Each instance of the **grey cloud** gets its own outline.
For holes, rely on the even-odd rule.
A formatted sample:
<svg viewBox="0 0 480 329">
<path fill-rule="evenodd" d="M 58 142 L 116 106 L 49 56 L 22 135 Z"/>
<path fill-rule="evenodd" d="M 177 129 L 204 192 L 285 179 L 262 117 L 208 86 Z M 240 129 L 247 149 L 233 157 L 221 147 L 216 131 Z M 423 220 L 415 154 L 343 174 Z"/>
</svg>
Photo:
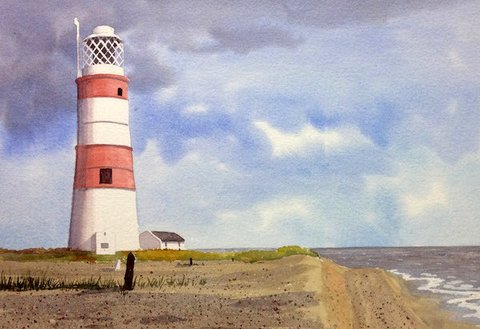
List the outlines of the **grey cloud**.
<svg viewBox="0 0 480 329">
<path fill-rule="evenodd" d="M 210 34 L 218 43 L 214 46 L 203 49 L 208 51 L 231 50 L 236 53 L 243 54 L 247 53 L 253 50 L 272 46 L 277 47 L 294 48 L 304 41 L 299 37 L 294 37 L 292 33 L 289 31 L 274 27 L 246 26 L 238 28 L 228 28 L 219 27 L 211 29 Z"/>
<path fill-rule="evenodd" d="M 70 128 L 75 120 L 75 81 L 75 29 L 72 17 L 79 16 L 82 23 L 82 36 L 88 35 L 94 25 L 107 24 L 115 25 L 116 8 L 105 4 L 92 3 L 90 7 L 61 2 L 17 3 L 7 1 L 0 4 L 0 11 L 7 14 L 0 21 L 0 39 L 2 46 L 0 53 L 0 96 L 2 103 L 0 110 L 0 123 L 6 133 L 5 137 L 6 148 L 21 153 L 26 145 L 38 142 L 41 135 L 46 148 L 62 147 L 73 138 L 75 131 Z M 137 58 L 133 56 L 130 71 L 136 83 L 134 88 L 147 91 L 172 82 L 173 75 L 170 69 L 154 60 L 155 53 L 143 53 Z M 145 74 L 149 70 L 158 74 Z M 66 121 L 64 126 L 59 122 Z"/>
<path fill-rule="evenodd" d="M 303 37 L 297 34 L 302 25 L 314 25 L 322 27 L 335 27 L 341 25 L 384 20 L 393 17 L 409 14 L 416 10 L 430 9 L 453 4 L 445 0 L 432 1 L 410 0 L 389 2 L 377 0 L 359 1 L 241 1 L 185 1 L 139 2 L 110 1 L 66 2 L 62 1 L 36 2 L 7 1 L 1 1 L 0 39 L 2 46 L 0 53 L 0 97 L 2 97 L 1 122 L 9 133 L 15 132 L 19 137 L 34 130 L 45 131 L 51 119 L 69 112 L 69 120 L 74 121 L 75 105 L 75 31 L 72 22 L 73 17 L 79 17 L 82 24 L 82 35 L 87 35 L 95 25 L 108 24 L 116 27 L 118 33 L 128 35 L 129 46 L 137 49 L 128 59 L 127 70 L 135 84 L 133 88 L 146 93 L 175 82 L 174 69 L 161 62 L 151 45 L 158 45 L 181 51 L 223 52 L 230 50 L 237 54 L 244 54 L 266 47 L 279 47 L 294 48 L 303 42 Z M 214 43 L 207 45 L 198 45 L 198 39 L 209 35 Z"/>
<path fill-rule="evenodd" d="M 46 35 L 31 33 L 24 27 L 30 27 L 30 23 L 20 23 L 13 25 L 12 30 L 1 30 L 2 39 L 10 35 L 9 41 L 0 54 L 0 74 L 2 78 L 0 84 L 0 96 L 5 105 L 0 116 L 7 132 L 21 139 L 25 137 L 30 138 L 40 131 L 45 131 L 51 122 L 67 113 L 74 114 L 74 73 L 69 67 L 69 63 L 62 54 L 61 49 L 57 49 L 54 42 L 49 42 L 47 35 L 54 35 L 53 27 L 49 24 L 40 25 Z"/>
<path fill-rule="evenodd" d="M 309 0 L 305 1 L 285 1 L 277 4 L 285 11 L 287 20 L 294 23 L 329 28 L 333 28 L 348 25 L 385 22 L 393 18 L 407 16 L 415 12 L 426 10 L 434 10 L 443 7 L 458 5 L 470 1 L 466 0 L 402 0 L 391 1 L 375 0 L 355 1 L 357 0 L 326 0 L 322 1 Z"/>
<path fill-rule="evenodd" d="M 173 69 L 167 66 L 162 64 L 160 60 L 155 53 L 149 53 L 135 54 L 135 53 L 130 56 L 136 60 L 128 65 L 127 72 L 128 76 L 132 82 L 129 88 L 131 88 L 140 94 L 150 93 L 156 91 L 161 86 L 166 86 L 174 83 L 175 77 Z"/>
</svg>

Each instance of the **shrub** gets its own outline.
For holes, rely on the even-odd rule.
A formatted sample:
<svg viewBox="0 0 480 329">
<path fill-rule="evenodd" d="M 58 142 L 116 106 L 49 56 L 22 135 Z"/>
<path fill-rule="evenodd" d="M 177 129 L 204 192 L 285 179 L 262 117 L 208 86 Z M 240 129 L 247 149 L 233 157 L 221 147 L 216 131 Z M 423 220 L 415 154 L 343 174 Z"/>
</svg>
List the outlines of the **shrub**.
<svg viewBox="0 0 480 329">
<path fill-rule="evenodd" d="M 309 249 L 297 246 L 286 246 L 273 250 L 250 250 L 235 252 L 205 252 L 193 250 L 162 250 L 158 249 L 142 250 L 135 251 L 135 256 L 138 261 L 187 261 L 191 258 L 195 261 L 228 260 L 234 259 L 239 261 L 252 262 L 278 259 L 284 257 L 292 255 L 303 255 L 316 256 L 317 254 Z M 129 251 L 122 251 L 118 252 L 114 255 L 97 255 L 92 252 L 73 250 L 65 248 L 50 249 L 38 248 L 33 248 L 18 251 L 12 250 L 0 249 L 0 260 L 23 261 L 79 261 L 91 263 L 100 262 L 112 262 L 120 258 L 125 259 Z"/>
</svg>

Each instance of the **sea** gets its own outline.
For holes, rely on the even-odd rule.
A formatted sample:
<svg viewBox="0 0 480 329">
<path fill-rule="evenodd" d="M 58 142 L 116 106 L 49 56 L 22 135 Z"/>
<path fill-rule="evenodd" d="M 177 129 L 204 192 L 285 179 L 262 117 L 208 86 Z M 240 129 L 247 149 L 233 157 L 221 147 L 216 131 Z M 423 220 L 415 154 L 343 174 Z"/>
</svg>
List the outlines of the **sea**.
<svg viewBox="0 0 480 329">
<path fill-rule="evenodd" d="M 443 307 L 451 311 L 456 315 L 456 319 L 476 324 L 480 327 L 480 246 L 463 246 L 459 247 L 405 247 L 385 248 L 381 247 L 369 248 L 311 248 L 322 256 L 329 258 L 342 265 L 352 268 L 379 268 L 384 269 L 406 280 L 413 291 L 422 295 L 439 298 L 443 302 Z"/>
</svg>

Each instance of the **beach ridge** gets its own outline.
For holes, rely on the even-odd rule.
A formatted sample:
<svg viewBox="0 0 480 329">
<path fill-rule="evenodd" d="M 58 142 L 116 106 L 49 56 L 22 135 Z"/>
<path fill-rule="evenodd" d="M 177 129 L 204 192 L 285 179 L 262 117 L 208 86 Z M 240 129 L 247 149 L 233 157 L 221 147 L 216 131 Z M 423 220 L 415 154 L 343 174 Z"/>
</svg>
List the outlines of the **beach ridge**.
<svg viewBox="0 0 480 329">
<path fill-rule="evenodd" d="M 450 320 L 451 314 L 441 309 L 437 301 L 418 297 L 411 293 L 402 279 L 381 269 L 351 269 L 337 264 L 327 258 L 297 255 L 277 260 L 248 263 L 233 261 L 210 261 L 194 262 L 193 267 L 181 261 L 171 262 L 145 261 L 136 263 L 135 273 L 137 277 L 146 280 L 160 277 L 174 279 L 185 278 L 186 285 L 163 285 L 161 289 L 149 287 L 137 288 L 131 292 L 122 293 L 115 289 L 94 291 L 82 290 L 59 290 L 15 292 L 0 291 L 0 328 L 52 328 L 108 327 L 123 328 L 152 328 L 160 326 L 171 328 L 303 328 L 376 329 L 397 328 L 468 329 L 476 326 Z M 38 273 L 49 276 L 63 276 L 75 279 L 97 276 L 107 279 L 122 279 L 122 271 L 115 272 L 110 264 L 90 264 L 79 262 L 31 262 L 1 261 L 2 270 L 7 274 Z"/>
</svg>

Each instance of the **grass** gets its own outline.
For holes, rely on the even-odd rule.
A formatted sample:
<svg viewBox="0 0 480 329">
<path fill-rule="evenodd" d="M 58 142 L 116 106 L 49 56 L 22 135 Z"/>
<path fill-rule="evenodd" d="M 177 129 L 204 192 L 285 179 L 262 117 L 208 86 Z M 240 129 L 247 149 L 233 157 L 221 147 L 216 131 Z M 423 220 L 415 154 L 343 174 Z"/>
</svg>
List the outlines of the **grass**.
<svg viewBox="0 0 480 329">
<path fill-rule="evenodd" d="M 317 256 L 315 252 L 307 248 L 303 248 L 298 246 L 286 246 L 273 250 L 252 250 L 236 252 L 204 252 L 193 250 L 139 250 L 134 252 L 137 261 L 187 261 L 191 258 L 195 261 L 228 260 L 234 259 L 236 261 L 253 262 L 277 259 L 292 255 L 304 255 Z M 0 249 L 0 260 L 17 261 L 78 261 L 94 263 L 112 262 L 118 259 L 126 259 L 128 252 L 117 252 L 116 255 L 97 255 L 92 252 L 72 250 L 64 248 L 48 249 L 40 248 L 17 250 Z"/>
<path fill-rule="evenodd" d="M 172 287 L 180 287 L 195 286 L 200 285 L 202 286 L 206 284 L 206 279 L 197 277 L 195 278 L 188 278 L 184 275 L 180 278 L 172 277 L 166 278 L 163 275 L 158 278 L 151 278 L 147 277 L 145 280 L 143 277 L 136 277 L 134 281 L 134 287 L 143 288 L 156 288 L 160 289 L 165 286 Z"/>
<path fill-rule="evenodd" d="M 33 276 L 29 274 L 25 275 L 6 275 L 3 271 L 0 275 L 0 290 L 9 291 L 50 290 L 60 289 L 65 290 L 73 289 L 78 290 L 92 290 L 115 289 L 121 290 L 124 282 L 120 279 L 104 279 L 101 277 L 96 278 L 92 277 L 88 278 L 71 280 L 48 277 L 44 275 L 40 276 Z M 162 289 L 164 287 L 186 287 L 206 284 L 206 279 L 197 277 L 193 278 L 187 278 L 184 274 L 180 279 L 174 276 L 166 277 L 163 275 L 157 278 L 151 278 L 135 277 L 134 282 L 134 287 L 139 289 L 150 288 Z"/>
<path fill-rule="evenodd" d="M 39 290 L 70 289 L 83 289 L 96 290 L 112 288 L 118 288 L 121 286 L 119 282 L 113 279 L 103 279 L 100 277 L 96 278 L 92 277 L 85 279 L 79 279 L 71 280 L 47 277 L 48 276 L 33 276 L 29 274 L 25 275 L 6 275 L 3 271 L 0 275 L 0 290 L 18 291 Z"/>
<path fill-rule="evenodd" d="M 239 252 L 233 258 L 246 262 L 253 262 L 278 259 L 289 256 L 294 255 L 299 255 L 318 256 L 317 253 L 307 248 L 303 248 L 298 246 L 285 246 L 279 248 L 275 250 L 267 251 L 263 251 L 255 250 Z"/>
<path fill-rule="evenodd" d="M 183 261 L 187 261 L 191 258 L 196 261 L 225 260 L 229 260 L 234 259 L 235 261 L 252 262 L 280 259 L 281 258 L 292 255 L 301 255 L 318 256 L 315 252 L 307 248 L 296 246 L 287 246 L 272 250 L 253 250 L 234 252 L 225 252 L 221 253 L 215 252 L 204 252 L 192 250 L 144 250 L 136 251 L 135 254 L 136 259 L 142 261 L 173 261 L 178 260 Z M 126 256 L 127 252 L 123 255 Z"/>
<path fill-rule="evenodd" d="M 191 257 L 194 261 L 229 260 L 248 262 L 253 262 L 273 260 L 292 255 L 302 255 L 317 256 L 317 254 L 309 249 L 296 246 L 286 246 L 273 250 L 252 250 L 236 252 L 204 252 L 192 250 L 144 250 L 134 251 L 137 261 L 188 261 Z M 30 274 L 20 275 L 8 275 L 1 271 L 0 276 L 0 290 L 18 291 L 37 290 L 70 289 L 86 289 L 90 290 L 119 289 L 123 286 L 123 280 L 110 278 L 94 277 L 78 279 L 72 279 L 48 277 L 44 274 L 35 276 Z M 0 249 L 0 260 L 15 261 L 78 261 L 95 263 L 112 262 L 119 258 L 125 260 L 128 252 L 119 252 L 115 255 L 96 255 L 91 252 L 71 250 L 63 248 L 53 249 L 45 249 L 39 248 L 16 251 L 4 249 Z M 156 278 L 137 276 L 134 280 L 134 286 L 139 289 L 146 288 L 183 287 L 201 285 L 206 285 L 206 279 L 198 277 L 189 278 L 184 275 L 180 277 L 169 277 L 161 276 Z"/>
<path fill-rule="evenodd" d="M 91 252 L 86 251 L 72 250 L 65 248 L 46 249 L 44 248 L 30 248 L 32 249 L 16 250 L 0 249 L 0 260 L 17 261 L 41 261 L 45 260 L 50 261 L 72 261 L 95 262 L 97 261 L 98 256 Z"/>
</svg>

